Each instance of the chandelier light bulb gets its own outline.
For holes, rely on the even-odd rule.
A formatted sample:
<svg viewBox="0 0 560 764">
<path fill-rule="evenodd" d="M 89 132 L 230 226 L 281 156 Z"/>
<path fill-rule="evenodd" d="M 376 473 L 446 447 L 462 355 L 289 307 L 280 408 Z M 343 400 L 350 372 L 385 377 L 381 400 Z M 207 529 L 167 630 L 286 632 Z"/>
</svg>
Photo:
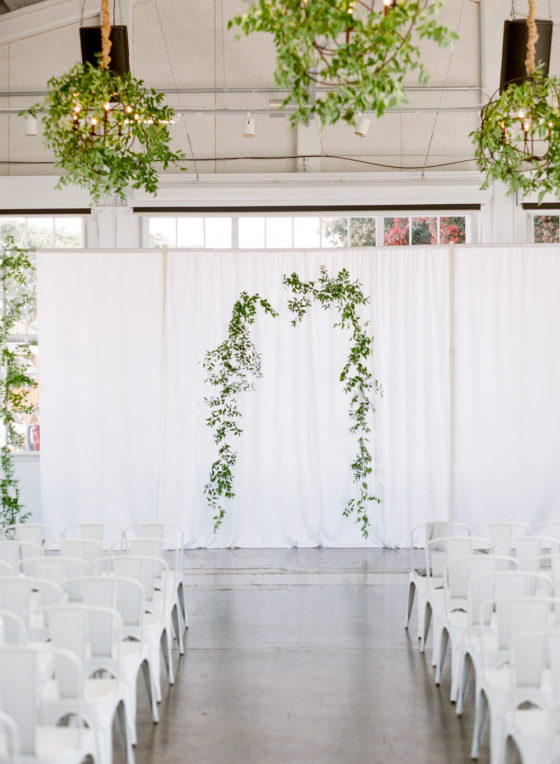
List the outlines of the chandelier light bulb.
<svg viewBox="0 0 560 764">
<path fill-rule="evenodd" d="M 97 124 L 97 120 L 94 116 L 93 118 L 92 116 L 91 121 L 92 126 L 98 125 Z"/>
<path fill-rule="evenodd" d="M 519 109 L 518 113 L 518 117 L 523 120 L 526 115 L 526 113 L 524 109 Z"/>
<path fill-rule="evenodd" d="M 126 112 L 130 114 L 133 110 L 131 106 L 129 104 L 126 108 Z"/>
<path fill-rule="evenodd" d="M 104 104 L 104 107 L 105 111 L 109 111 L 111 107 L 110 102 L 109 104 L 108 102 Z"/>
</svg>

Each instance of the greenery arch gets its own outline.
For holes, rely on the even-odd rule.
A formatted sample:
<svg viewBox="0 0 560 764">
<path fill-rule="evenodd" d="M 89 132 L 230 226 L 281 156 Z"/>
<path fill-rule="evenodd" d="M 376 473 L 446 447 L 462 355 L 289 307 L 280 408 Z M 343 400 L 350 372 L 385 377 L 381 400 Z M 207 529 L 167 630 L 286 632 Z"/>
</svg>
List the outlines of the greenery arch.
<svg viewBox="0 0 560 764">
<path fill-rule="evenodd" d="M 380 503 L 380 499 L 370 494 L 369 479 L 373 471 L 373 457 L 369 448 L 371 428 L 367 419 L 374 410 L 372 395 L 381 393 L 381 388 L 368 366 L 373 350 L 373 337 L 367 333 L 368 323 L 361 320 L 358 310 L 369 303 L 369 297 L 364 295 L 359 280 L 351 280 L 349 272 L 342 268 L 334 279 L 329 276 L 326 267 L 321 265 L 319 278 L 314 281 L 302 281 L 296 272 L 283 278 L 283 285 L 291 291 L 288 307 L 293 316 L 292 325 L 297 326 L 315 301 L 324 309 L 335 308 L 340 316 L 334 326 L 351 332 L 349 353 L 339 378 L 349 399 L 349 413 L 352 423 L 350 429 L 357 441 L 357 454 L 351 465 L 354 481 L 358 487 L 358 495 L 349 499 L 343 512 L 344 516 L 355 515 L 363 537 L 368 538 L 369 518 L 368 507 L 371 502 Z M 251 330 L 259 306 L 268 314 L 274 317 L 278 315 L 268 301 L 256 294 L 250 295 L 243 291 L 234 305 L 226 339 L 216 348 L 206 354 L 203 365 L 208 375 L 206 381 L 218 388 L 217 394 L 205 399 L 210 408 L 207 424 L 214 432 L 214 441 L 218 447 L 218 456 L 211 467 L 209 479 L 204 488 L 208 503 L 214 512 L 214 532 L 218 530 L 225 515 L 223 500 L 234 498 L 233 471 L 237 456 L 230 438 L 240 436 L 242 432 L 239 421 L 241 415 L 238 405 L 239 394 L 253 388 L 255 380 L 262 377 L 261 357 L 252 341 Z"/>
</svg>

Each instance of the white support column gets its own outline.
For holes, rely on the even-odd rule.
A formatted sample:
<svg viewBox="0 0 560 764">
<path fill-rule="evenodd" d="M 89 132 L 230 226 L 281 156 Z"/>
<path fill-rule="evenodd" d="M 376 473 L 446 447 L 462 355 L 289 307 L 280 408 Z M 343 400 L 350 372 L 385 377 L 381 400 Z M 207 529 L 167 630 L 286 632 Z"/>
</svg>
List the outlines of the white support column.
<svg viewBox="0 0 560 764">
<path fill-rule="evenodd" d="M 135 248 L 141 246 L 140 227 L 140 221 L 139 216 L 134 215 L 131 208 L 108 203 L 107 205 L 101 205 L 94 209 L 91 221 L 88 225 L 87 238 L 89 248 L 97 247 L 105 249 L 122 248 Z"/>
<path fill-rule="evenodd" d="M 449 498 L 448 521 L 455 522 L 455 254 L 454 243 L 449 243 L 448 272 L 449 316 Z"/>
</svg>

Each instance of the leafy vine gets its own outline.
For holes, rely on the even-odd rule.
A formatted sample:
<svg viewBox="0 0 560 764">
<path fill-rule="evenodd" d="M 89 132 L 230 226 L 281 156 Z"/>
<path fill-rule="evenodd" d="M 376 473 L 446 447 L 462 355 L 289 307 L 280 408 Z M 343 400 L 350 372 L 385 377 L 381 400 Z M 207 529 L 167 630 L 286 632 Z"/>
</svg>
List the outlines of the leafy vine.
<svg viewBox="0 0 560 764">
<path fill-rule="evenodd" d="M 26 342 L 14 342 L 15 328 L 24 318 L 32 303 L 32 296 L 29 286 L 29 278 L 34 266 L 27 251 L 15 245 L 14 240 L 10 237 L 0 245 L 0 286 L 2 293 L 2 310 L 0 316 L 0 420 L 5 428 L 5 441 L 0 450 L 0 465 L 2 473 L 0 481 L 0 527 L 5 528 L 28 519 L 30 513 L 24 513 L 20 500 L 19 484 L 15 474 L 12 458 L 13 449 L 22 445 L 23 437 L 16 429 L 18 414 L 32 414 L 35 408 L 29 397 L 30 391 L 36 387 L 36 382 L 28 373 L 31 351 L 31 345 Z"/>
<path fill-rule="evenodd" d="M 367 322 L 362 322 L 359 316 L 359 307 L 369 304 L 369 297 L 364 296 L 359 280 L 352 281 L 347 269 L 341 269 L 335 278 L 330 278 L 326 266 L 321 266 L 319 280 L 303 282 L 296 273 L 284 277 L 283 284 L 291 289 L 293 296 L 288 302 L 289 310 L 295 314 L 294 326 L 301 321 L 314 301 L 318 302 L 324 310 L 335 307 L 341 318 L 333 326 L 351 330 L 351 344 L 347 359 L 339 378 L 350 398 L 349 413 L 353 423 L 350 429 L 357 439 L 358 452 L 351 465 L 354 481 L 359 487 L 359 495 L 349 499 L 342 514 L 347 517 L 356 512 L 356 521 L 360 524 L 362 536 L 367 539 L 369 526 L 368 503 L 373 502 L 380 503 L 380 499 L 370 494 L 369 479 L 373 471 L 373 457 L 369 449 L 371 427 L 368 422 L 368 417 L 374 410 L 371 396 L 375 393 L 381 394 L 381 386 L 374 378 L 368 364 L 373 350 L 373 337 L 367 333 Z"/>
<path fill-rule="evenodd" d="M 261 357 L 252 341 L 251 330 L 259 305 L 267 315 L 274 317 L 278 315 L 269 302 L 257 293 L 251 295 L 243 291 L 234 305 L 226 339 L 216 348 L 207 352 L 203 364 L 208 376 L 206 381 L 218 388 L 217 394 L 204 399 L 210 408 L 210 414 L 206 421 L 208 426 L 214 430 L 214 441 L 218 447 L 218 457 L 212 465 L 208 482 L 204 485 L 204 492 L 213 511 L 214 529 L 215 533 L 222 523 L 225 513 L 222 503 L 223 499 L 232 499 L 235 495 L 233 488 L 233 469 L 236 463 L 237 453 L 232 447 L 231 437 L 240 437 L 242 430 L 239 425 L 241 414 L 238 403 L 239 394 L 254 388 L 254 382 L 262 377 Z"/>
</svg>

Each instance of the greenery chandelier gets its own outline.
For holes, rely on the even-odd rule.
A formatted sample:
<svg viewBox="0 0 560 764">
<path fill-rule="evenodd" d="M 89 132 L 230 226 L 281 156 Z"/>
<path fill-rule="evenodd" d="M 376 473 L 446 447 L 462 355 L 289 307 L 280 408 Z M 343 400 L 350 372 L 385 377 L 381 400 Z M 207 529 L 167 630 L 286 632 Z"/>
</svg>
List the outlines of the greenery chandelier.
<svg viewBox="0 0 560 764">
<path fill-rule="evenodd" d="M 475 156 L 479 167 L 486 177 L 483 188 L 487 187 L 490 180 L 500 180 L 506 184 L 509 192 L 537 193 L 540 202 L 546 193 L 558 194 L 560 190 L 560 79 L 545 75 L 535 62 L 535 48 L 538 38 L 535 0 L 529 0 L 527 56 L 525 62 L 527 75 L 521 83 L 513 82 L 497 93 L 481 111 L 481 126 L 471 134 L 475 148 Z"/>
<path fill-rule="evenodd" d="M 63 171 L 58 186 L 73 184 L 86 188 L 95 203 L 110 195 L 116 195 L 124 199 L 128 187 L 143 188 L 151 194 L 157 191 L 158 171 L 185 159 L 184 152 L 171 150 L 169 127 L 174 121 L 174 111 L 163 103 L 163 94 L 145 86 L 142 81 L 131 76 L 130 72 L 116 74 L 110 70 L 111 29 L 108 0 L 102 0 L 101 53 L 97 67 L 88 62 L 76 64 L 70 71 L 58 78 L 49 79 L 45 101 L 35 105 L 25 113 L 35 116 L 42 111 L 43 134 L 45 145 L 55 154 L 55 167 Z"/>
<path fill-rule="evenodd" d="M 323 125 L 342 119 L 354 124 L 356 114 L 372 110 L 379 118 L 388 107 L 393 107 L 405 101 L 404 80 L 409 71 L 418 70 L 419 82 L 426 82 L 429 76 L 421 60 L 421 52 L 417 44 L 419 39 L 429 39 L 441 46 L 447 45 L 458 36 L 437 21 L 437 16 L 445 0 L 259 0 L 251 5 L 247 12 L 236 16 L 229 21 L 228 27 L 237 26 L 247 35 L 253 32 L 265 32 L 272 35 L 276 49 L 275 85 L 289 93 L 282 104 L 297 106 L 291 121 L 306 123 L 315 114 Z"/>
</svg>

